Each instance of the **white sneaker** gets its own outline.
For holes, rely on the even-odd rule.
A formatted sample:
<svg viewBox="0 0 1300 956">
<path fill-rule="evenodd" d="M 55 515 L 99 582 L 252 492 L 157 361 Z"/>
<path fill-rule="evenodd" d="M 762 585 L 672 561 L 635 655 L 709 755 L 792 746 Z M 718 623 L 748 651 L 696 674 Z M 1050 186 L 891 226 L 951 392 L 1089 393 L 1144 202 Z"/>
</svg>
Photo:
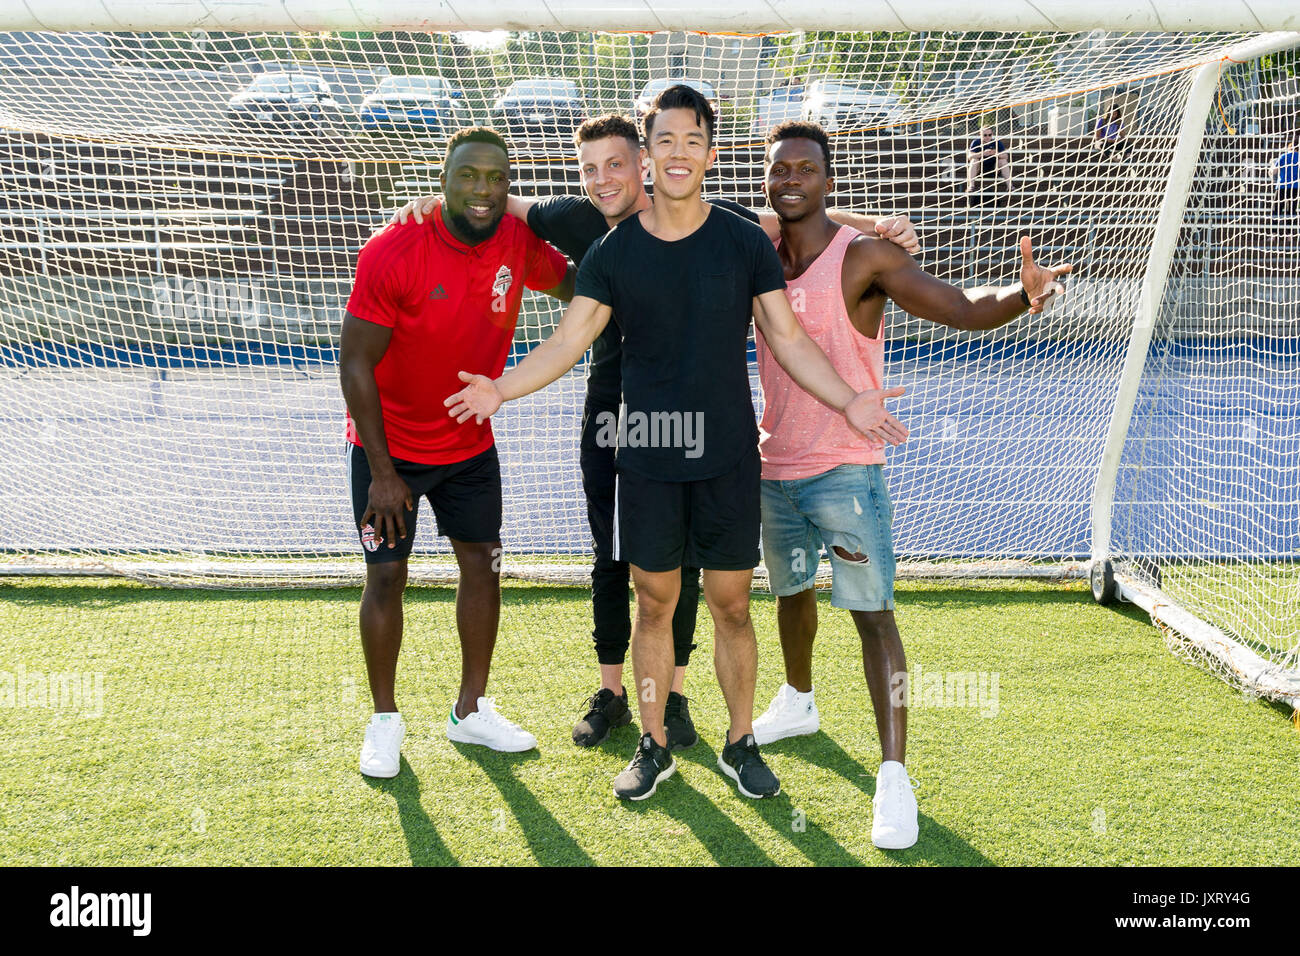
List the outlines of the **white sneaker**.
<svg viewBox="0 0 1300 956">
<path fill-rule="evenodd" d="M 394 712 L 373 715 L 367 725 L 360 758 L 360 770 L 366 776 L 378 778 L 391 778 L 397 776 L 400 766 L 400 748 L 405 734 L 405 726 L 400 714 Z"/>
<path fill-rule="evenodd" d="M 477 701 L 477 711 L 459 720 L 455 715 L 453 706 L 449 715 L 446 732 L 450 740 L 463 743 L 483 745 L 500 752 L 519 752 L 535 749 L 537 742 L 534 736 L 497 712 L 495 698 L 479 697 Z"/>
<path fill-rule="evenodd" d="M 788 684 L 783 684 L 764 714 L 753 721 L 753 731 L 756 743 L 761 746 L 789 737 L 816 733 L 819 728 L 819 717 L 814 698 L 815 688 L 803 694 Z"/>
<path fill-rule="evenodd" d="M 878 848 L 900 850 L 912 847 L 917 841 L 919 831 L 917 803 L 913 791 L 916 785 L 902 764 L 896 761 L 886 761 L 881 765 L 876 778 L 876 790 L 873 802 L 872 842 Z"/>
</svg>

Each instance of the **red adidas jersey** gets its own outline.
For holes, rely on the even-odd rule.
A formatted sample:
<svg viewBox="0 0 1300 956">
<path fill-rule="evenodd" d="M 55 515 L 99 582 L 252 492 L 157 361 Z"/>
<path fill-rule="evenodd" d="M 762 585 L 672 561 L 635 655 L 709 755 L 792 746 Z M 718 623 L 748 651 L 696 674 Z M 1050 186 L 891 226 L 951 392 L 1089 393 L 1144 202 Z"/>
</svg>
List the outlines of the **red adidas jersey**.
<svg viewBox="0 0 1300 956">
<path fill-rule="evenodd" d="M 536 236 L 524 222 L 505 214 L 492 238 L 472 247 L 457 240 L 443 223 L 441 203 L 424 223 L 391 224 L 371 238 L 360 252 L 355 282 L 346 310 L 355 317 L 394 329 L 390 343 L 375 371 L 389 451 L 392 457 L 424 464 L 447 464 L 462 461 L 486 451 L 494 442 L 490 422 L 457 424 L 443 404 L 446 398 L 464 387 L 457 374 L 460 370 L 496 377 L 502 373 L 513 339 L 524 288 L 544 291 L 561 283 L 568 267 L 564 257 Z M 350 414 L 347 421 L 347 439 L 355 445 L 361 444 Z"/>
</svg>

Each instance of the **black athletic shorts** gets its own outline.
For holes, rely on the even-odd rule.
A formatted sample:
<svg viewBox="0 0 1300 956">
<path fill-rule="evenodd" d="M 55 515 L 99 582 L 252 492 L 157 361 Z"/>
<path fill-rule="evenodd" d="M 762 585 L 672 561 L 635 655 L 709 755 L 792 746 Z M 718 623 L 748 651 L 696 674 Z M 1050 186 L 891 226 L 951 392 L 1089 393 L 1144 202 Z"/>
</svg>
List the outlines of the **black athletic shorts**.
<svg viewBox="0 0 1300 956">
<path fill-rule="evenodd" d="M 710 479 L 682 482 L 659 481 L 627 470 L 618 471 L 615 496 L 614 560 L 628 562 L 648 572 L 666 572 L 685 565 L 711 570 L 751 570 L 759 564 L 761 462 L 756 446 L 729 471 Z"/>
<path fill-rule="evenodd" d="M 406 559 L 411 552 L 416 530 L 419 499 L 426 496 L 435 515 L 438 534 L 467 544 L 499 541 L 502 518 L 502 490 L 499 460 L 495 445 L 480 454 L 461 462 L 442 465 L 430 465 L 392 459 L 397 472 L 410 488 L 416 509 L 405 511 L 406 537 L 391 548 L 377 540 L 373 525 L 360 526 L 368 501 L 371 473 L 365 453 L 359 446 L 351 445 L 349 453 L 349 476 L 354 519 L 367 563 L 381 563 Z"/>
</svg>

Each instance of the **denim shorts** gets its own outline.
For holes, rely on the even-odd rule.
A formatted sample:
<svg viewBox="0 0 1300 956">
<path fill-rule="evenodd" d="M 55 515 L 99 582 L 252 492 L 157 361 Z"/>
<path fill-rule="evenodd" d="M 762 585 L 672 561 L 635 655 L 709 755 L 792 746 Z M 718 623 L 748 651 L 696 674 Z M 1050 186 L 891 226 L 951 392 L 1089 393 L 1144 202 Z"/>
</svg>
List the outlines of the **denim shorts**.
<svg viewBox="0 0 1300 956">
<path fill-rule="evenodd" d="M 894 609 L 895 560 L 891 530 L 893 509 L 880 465 L 845 465 L 809 478 L 790 480 L 762 480 L 761 491 L 763 552 L 771 592 L 783 598 L 813 587 L 823 547 L 830 554 L 832 573 L 831 606 L 848 610 L 877 611 Z M 850 555 L 863 555 L 863 560 L 849 560 L 834 551 L 837 546 Z"/>
</svg>

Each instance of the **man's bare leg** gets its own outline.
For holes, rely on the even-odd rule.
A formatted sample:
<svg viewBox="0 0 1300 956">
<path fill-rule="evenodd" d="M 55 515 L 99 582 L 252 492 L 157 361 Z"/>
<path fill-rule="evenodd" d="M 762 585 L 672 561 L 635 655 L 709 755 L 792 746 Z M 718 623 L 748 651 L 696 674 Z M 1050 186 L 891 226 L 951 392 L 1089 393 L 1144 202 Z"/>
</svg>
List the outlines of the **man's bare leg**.
<svg viewBox="0 0 1300 956">
<path fill-rule="evenodd" d="M 650 734 L 658 745 L 667 747 L 664 717 L 667 696 L 674 679 L 674 651 L 672 631 L 672 617 L 677 604 L 681 580 L 680 569 L 664 572 L 648 572 L 632 564 L 631 571 L 636 593 L 636 610 L 631 641 L 636 696 L 642 732 Z"/>
<path fill-rule="evenodd" d="M 779 635 L 781 643 L 787 683 L 800 693 L 807 693 L 813 690 L 812 669 L 812 651 L 818 623 L 816 593 L 814 589 L 810 588 L 792 595 L 776 599 Z"/>
<path fill-rule="evenodd" d="M 891 681 L 899 674 L 906 675 L 907 663 L 892 609 L 878 612 L 850 611 L 860 636 L 865 674 L 874 709 L 883 760 L 905 763 L 907 714 L 905 703 L 900 699 L 896 704 L 891 693 Z"/>
<path fill-rule="evenodd" d="M 600 665 L 601 689 L 609 689 L 617 695 L 624 691 L 623 678 L 624 664 L 605 665 Z M 684 694 L 684 677 L 686 670 L 686 666 L 675 666 L 671 689 L 675 693 Z"/>
<path fill-rule="evenodd" d="M 360 612 L 360 633 L 375 713 L 392 713 L 398 710 L 395 700 L 395 675 L 403 633 L 403 598 L 407 575 L 407 562 L 403 560 L 368 565 Z"/>
<path fill-rule="evenodd" d="M 455 707 L 456 718 L 461 719 L 478 710 L 478 698 L 485 695 L 491 660 L 498 631 L 500 604 L 500 575 L 499 570 L 500 542 L 468 543 L 451 540 L 459 568 L 459 579 L 456 596 L 456 614 L 458 634 L 461 646 L 462 671 L 459 695 Z"/>
<path fill-rule="evenodd" d="M 730 723 L 727 742 L 732 744 L 752 732 L 753 706 L 756 679 L 757 647 L 750 612 L 750 591 L 753 570 L 723 571 L 705 569 L 704 574 L 704 593 L 714 624 L 715 643 L 714 654 L 716 672 L 728 708 Z"/>
<path fill-rule="evenodd" d="M 600 689 L 608 689 L 617 695 L 621 694 L 624 689 L 622 681 L 623 677 L 624 665 L 620 664 L 600 664 Z"/>
</svg>

